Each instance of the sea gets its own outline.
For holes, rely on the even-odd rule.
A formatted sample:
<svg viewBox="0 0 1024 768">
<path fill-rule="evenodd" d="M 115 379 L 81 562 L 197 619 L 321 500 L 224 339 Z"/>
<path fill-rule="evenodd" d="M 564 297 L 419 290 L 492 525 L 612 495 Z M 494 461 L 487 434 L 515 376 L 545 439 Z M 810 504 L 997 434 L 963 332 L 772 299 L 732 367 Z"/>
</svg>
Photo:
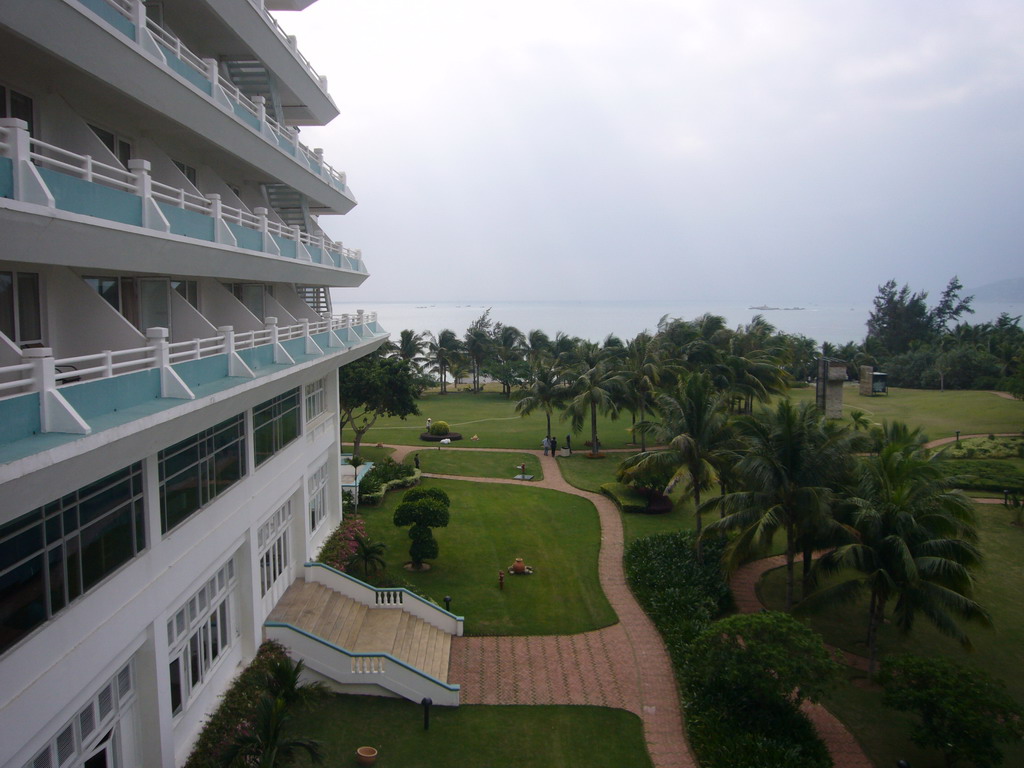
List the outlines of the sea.
<svg viewBox="0 0 1024 768">
<path fill-rule="evenodd" d="M 757 315 L 761 315 L 779 331 L 806 336 L 820 343 L 826 341 L 836 344 L 864 341 L 871 304 L 833 304 L 777 305 L 769 303 L 753 306 L 745 304 L 717 302 L 619 301 L 547 301 L 379 302 L 364 305 L 338 302 L 335 298 L 333 312 L 377 311 L 379 324 L 395 338 L 405 329 L 436 334 L 448 328 L 461 337 L 472 323 L 489 309 L 491 320 L 515 327 L 524 333 L 540 329 L 552 338 L 559 332 L 597 342 L 613 333 L 625 341 L 645 330 L 654 333 L 662 316 L 690 320 L 707 313 L 723 316 L 731 329 L 749 323 Z M 972 324 L 994 320 L 1002 311 L 1017 316 L 1024 315 L 1024 302 L 1005 303 L 975 304 L 976 313 L 966 318 Z"/>
</svg>

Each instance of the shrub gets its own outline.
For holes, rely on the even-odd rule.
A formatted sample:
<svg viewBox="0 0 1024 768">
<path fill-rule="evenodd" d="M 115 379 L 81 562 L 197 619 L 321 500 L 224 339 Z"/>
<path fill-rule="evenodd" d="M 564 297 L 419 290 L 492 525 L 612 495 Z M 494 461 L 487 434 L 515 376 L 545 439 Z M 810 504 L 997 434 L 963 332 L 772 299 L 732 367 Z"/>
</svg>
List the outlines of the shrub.
<svg viewBox="0 0 1024 768">
<path fill-rule="evenodd" d="M 273 641 L 267 641 L 260 646 L 254 659 L 235 679 L 221 698 L 220 704 L 207 719 L 185 764 L 185 768 L 215 768 L 218 764 L 218 757 L 240 730 L 252 724 L 256 716 L 256 706 L 267 685 L 267 680 L 273 667 L 282 660 L 287 659 L 286 651 L 281 645 Z"/>
<path fill-rule="evenodd" d="M 389 483 L 395 480 L 410 477 L 414 474 L 414 468 L 406 464 L 396 462 L 390 457 L 386 457 L 382 461 L 375 463 L 371 469 L 367 472 L 367 476 L 372 476 L 383 484 Z"/>
<path fill-rule="evenodd" d="M 442 436 L 450 434 L 450 425 L 446 422 L 441 420 L 432 423 L 429 429 L 429 434 L 437 436 Z"/>
<path fill-rule="evenodd" d="M 622 513 L 644 513 L 647 509 L 647 500 L 639 491 L 624 484 L 616 482 L 602 484 L 599 491 L 613 500 Z"/>
<path fill-rule="evenodd" d="M 343 572 L 349 559 L 356 550 L 356 536 L 366 537 L 365 522 L 357 515 L 350 515 L 327 537 L 316 556 L 315 560 Z"/>
<path fill-rule="evenodd" d="M 956 487 L 966 490 L 985 491 L 1001 493 L 1005 490 L 1024 490 L 1024 474 L 1011 463 L 1003 460 L 967 459 L 959 459 L 941 463 L 943 473 L 954 480 Z"/>
</svg>

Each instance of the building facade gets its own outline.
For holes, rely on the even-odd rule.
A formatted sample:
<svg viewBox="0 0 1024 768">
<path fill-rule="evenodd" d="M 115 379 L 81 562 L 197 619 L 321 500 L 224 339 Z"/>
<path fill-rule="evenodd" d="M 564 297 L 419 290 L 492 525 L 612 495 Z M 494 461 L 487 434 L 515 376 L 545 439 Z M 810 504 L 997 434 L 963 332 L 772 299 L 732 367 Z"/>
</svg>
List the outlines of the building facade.
<svg viewBox="0 0 1024 768">
<path fill-rule="evenodd" d="M 341 517 L 336 370 L 375 349 L 387 338 L 372 315 L 332 316 L 328 289 L 357 286 L 368 276 L 360 253 L 325 237 L 317 217 L 344 214 L 356 204 L 345 177 L 300 140 L 300 126 L 326 124 L 338 113 L 325 84 L 267 10 L 300 10 L 309 0 L 5 0 L 0 3 L 0 765 L 27 768 L 173 766 L 183 763 L 206 713 L 261 640 L 266 616 Z"/>
</svg>

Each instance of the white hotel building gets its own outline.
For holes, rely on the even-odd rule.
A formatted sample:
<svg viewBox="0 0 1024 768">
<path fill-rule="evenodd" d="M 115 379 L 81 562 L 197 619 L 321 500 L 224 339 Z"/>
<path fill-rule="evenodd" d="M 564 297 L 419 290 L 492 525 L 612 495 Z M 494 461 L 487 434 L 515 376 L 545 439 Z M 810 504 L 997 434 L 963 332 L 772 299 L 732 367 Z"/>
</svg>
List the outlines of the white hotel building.
<svg viewBox="0 0 1024 768">
<path fill-rule="evenodd" d="M 447 662 L 428 673 L 413 668 L 409 648 L 367 649 L 354 629 L 345 641 L 313 627 L 326 596 L 305 625 L 282 609 L 285 590 L 320 582 L 368 606 L 415 614 L 449 634 L 462 632 L 460 620 L 400 593 L 378 591 L 306 563 L 341 517 L 336 370 L 379 347 L 386 338 L 373 315 L 332 316 L 328 288 L 358 286 L 368 276 L 360 254 L 323 236 L 317 216 L 344 214 L 356 204 L 344 177 L 301 141 L 298 126 L 327 124 L 338 113 L 325 84 L 267 10 L 301 10 L 310 0 L 0 0 L 0 766 L 41 768 L 180 765 L 219 694 L 267 635 L 276 637 L 341 688 L 457 703 L 459 687 L 446 684 Z"/>
</svg>

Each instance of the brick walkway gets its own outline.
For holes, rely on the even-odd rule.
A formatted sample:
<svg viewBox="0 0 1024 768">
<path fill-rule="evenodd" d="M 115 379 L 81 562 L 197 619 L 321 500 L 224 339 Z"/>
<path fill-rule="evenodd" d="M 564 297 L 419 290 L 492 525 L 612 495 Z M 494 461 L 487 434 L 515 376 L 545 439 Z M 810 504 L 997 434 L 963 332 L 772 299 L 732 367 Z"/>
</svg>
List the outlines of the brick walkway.
<svg viewBox="0 0 1024 768">
<path fill-rule="evenodd" d="M 812 723 L 829 750 L 836 768 L 872 768 L 872 764 L 856 740 L 840 721 L 823 706 L 804 702 L 802 710 Z M 760 611 L 764 607 L 757 595 L 756 587 L 764 572 L 785 565 L 785 556 L 779 555 L 758 560 L 743 566 L 735 571 L 730 580 L 730 585 L 738 611 L 742 613 L 752 613 Z M 843 652 L 847 664 L 866 670 L 868 659 L 852 654 Z"/>
<path fill-rule="evenodd" d="M 449 681 L 460 684 L 463 704 L 555 704 L 607 706 L 629 710 L 642 719 L 646 744 L 655 768 L 696 768 L 685 737 L 674 673 L 659 633 L 628 590 L 622 568 L 623 532 L 618 510 L 608 498 L 574 488 L 562 476 L 556 459 L 536 450 L 447 448 L 443 450 L 488 450 L 535 454 L 542 463 L 544 480 L 529 482 L 530 487 L 542 487 L 576 495 L 591 501 L 598 510 L 602 533 L 599 563 L 600 585 L 621 622 L 608 628 L 574 635 L 513 637 L 453 637 Z M 453 477 L 448 479 L 523 485 L 521 480 Z M 423 450 L 415 446 L 394 446 L 393 458 L 400 462 L 410 451 Z"/>
<path fill-rule="evenodd" d="M 602 588 L 621 622 L 605 629 L 576 635 L 513 637 L 471 637 L 453 638 L 449 680 L 460 684 L 463 704 L 559 704 L 607 706 L 625 709 L 641 716 L 648 749 L 655 768 L 696 768 L 696 763 L 686 742 L 673 670 L 660 635 L 628 590 L 622 568 L 623 532 L 618 510 L 607 497 L 573 488 L 562 476 L 556 459 L 538 451 L 510 449 L 448 448 L 444 450 L 481 450 L 536 454 L 543 465 L 544 480 L 529 482 L 531 486 L 549 488 L 591 500 L 599 512 L 602 534 L 599 564 Z M 828 747 L 837 768 L 873 768 L 851 733 L 823 706 L 807 704 L 803 709 Z M 785 562 L 782 557 L 761 560 L 737 570 L 730 583 L 740 612 L 757 612 L 763 607 L 756 595 L 756 584 L 764 572 Z M 430 477 L 493 483 L 523 484 L 513 479 L 456 477 L 426 474 Z M 393 457 L 397 462 L 422 446 L 388 446 L 395 449 Z M 851 664 L 860 659 L 851 655 Z"/>
</svg>

